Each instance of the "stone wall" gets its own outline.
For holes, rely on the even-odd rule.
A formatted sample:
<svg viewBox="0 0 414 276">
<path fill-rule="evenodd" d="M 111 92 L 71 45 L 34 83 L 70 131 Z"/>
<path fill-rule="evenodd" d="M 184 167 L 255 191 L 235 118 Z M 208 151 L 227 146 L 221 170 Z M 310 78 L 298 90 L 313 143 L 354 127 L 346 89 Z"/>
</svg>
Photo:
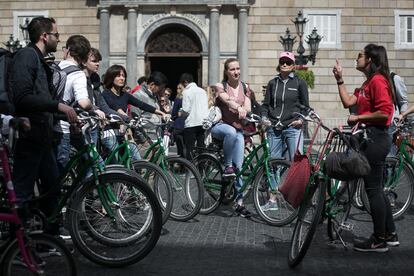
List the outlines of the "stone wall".
<svg viewBox="0 0 414 276">
<path fill-rule="evenodd" d="M 344 78 L 348 91 L 352 91 L 362 83 L 364 79 L 361 73 L 354 69 L 357 54 L 367 43 L 375 43 L 384 45 L 387 49 L 391 69 L 400 74 L 404 79 L 408 89 L 410 101 L 414 100 L 413 94 L 414 84 L 414 50 L 394 49 L 394 9 L 414 9 L 414 1 L 364 0 L 346 0 L 341 1 L 335 0 L 257 0 L 250 10 L 249 15 L 249 69 L 250 81 L 255 89 L 259 92 L 261 84 L 265 85 L 276 73 L 277 55 L 283 49 L 279 41 L 279 36 L 284 34 L 287 26 L 292 32 L 296 29 L 291 21 L 302 7 L 306 9 L 341 9 L 341 40 L 342 44 L 340 49 L 320 49 L 317 55 L 317 60 L 314 66 L 308 65 L 315 74 L 315 88 L 310 91 L 311 105 L 326 118 L 343 116 L 348 113 L 343 109 L 338 95 L 336 82 L 332 75 L 331 70 L 337 57 L 344 68 Z M 298 48 L 296 42 L 294 49 Z"/>
</svg>

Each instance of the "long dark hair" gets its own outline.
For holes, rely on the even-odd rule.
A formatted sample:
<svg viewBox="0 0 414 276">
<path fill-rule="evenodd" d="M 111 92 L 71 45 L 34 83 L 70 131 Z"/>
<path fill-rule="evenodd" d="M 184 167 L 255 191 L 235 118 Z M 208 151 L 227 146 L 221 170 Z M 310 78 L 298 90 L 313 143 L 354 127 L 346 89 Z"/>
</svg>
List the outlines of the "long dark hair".
<svg viewBox="0 0 414 276">
<path fill-rule="evenodd" d="M 226 71 L 228 70 L 229 66 L 230 63 L 235 62 L 239 62 L 239 60 L 235 58 L 229 58 L 225 61 L 224 65 L 223 78 L 223 82 L 227 82 L 228 80 L 228 76 L 227 78 Z"/>
<path fill-rule="evenodd" d="M 123 71 L 125 76 L 125 84 L 126 82 L 127 76 L 126 69 L 121 65 L 112 65 L 112 66 L 108 68 L 104 75 L 103 83 L 105 88 L 107 89 L 111 89 L 113 85 L 115 78 L 120 75 L 121 71 Z"/>
<path fill-rule="evenodd" d="M 369 81 L 375 74 L 380 74 L 384 76 L 387 80 L 390 88 L 391 94 L 394 104 L 396 104 L 396 98 L 394 89 L 391 80 L 390 76 L 390 72 L 387 54 L 385 47 L 380 45 L 373 44 L 369 44 L 365 46 L 364 51 L 365 57 L 366 59 L 370 58 L 371 62 L 367 73 L 367 77 Z"/>
</svg>

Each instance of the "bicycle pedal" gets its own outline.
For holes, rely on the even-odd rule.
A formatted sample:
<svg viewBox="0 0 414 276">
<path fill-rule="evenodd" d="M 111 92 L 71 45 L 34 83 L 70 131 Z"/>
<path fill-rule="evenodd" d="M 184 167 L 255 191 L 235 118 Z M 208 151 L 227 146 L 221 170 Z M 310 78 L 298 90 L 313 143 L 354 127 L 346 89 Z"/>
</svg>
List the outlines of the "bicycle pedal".
<svg viewBox="0 0 414 276">
<path fill-rule="evenodd" d="M 352 231 L 354 228 L 354 224 L 350 223 L 348 223 L 344 222 L 346 223 L 341 223 L 339 226 L 339 228 L 345 231 Z"/>
</svg>

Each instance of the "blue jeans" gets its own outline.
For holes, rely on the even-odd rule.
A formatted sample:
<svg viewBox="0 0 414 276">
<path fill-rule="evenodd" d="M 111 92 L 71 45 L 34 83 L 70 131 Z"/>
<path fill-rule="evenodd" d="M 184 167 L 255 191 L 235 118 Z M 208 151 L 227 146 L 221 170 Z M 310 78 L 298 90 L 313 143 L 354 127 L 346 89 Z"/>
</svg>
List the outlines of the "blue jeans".
<svg viewBox="0 0 414 276">
<path fill-rule="evenodd" d="M 396 126 L 393 121 L 388 129 L 388 133 L 391 139 L 391 141 L 394 141 L 393 138 L 396 130 Z M 395 157 L 397 153 L 398 149 L 395 143 L 393 142 L 391 144 L 391 148 L 389 154 L 388 152 L 388 156 L 393 156 Z"/>
<path fill-rule="evenodd" d="M 114 150 L 117 147 L 118 143 L 118 139 L 120 136 L 113 130 L 107 130 L 102 133 L 103 134 L 101 137 L 101 142 L 105 147 L 107 149 L 110 151 Z M 132 143 L 129 143 L 129 147 L 131 155 L 132 160 L 140 160 L 141 158 L 139 151 L 136 144 Z"/>
<path fill-rule="evenodd" d="M 62 173 L 65 167 L 69 161 L 70 157 L 71 142 L 70 135 L 69 133 L 61 133 L 55 132 L 56 145 L 55 148 L 56 160 L 58 168 L 60 173 Z"/>
<path fill-rule="evenodd" d="M 288 127 L 287 129 L 281 130 L 276 130 L 273 128 L 269 128 L 268 133 L 267 131 L 268 137 L 271 157 L 279 158 L 284 157 L 289 160 L 293 160 L 294 154 L 295 154 L 299 137 L 300 135 L 299 149 L 300 152 L 303 153 L 303 135 L 301 135 L 302 129 L 297 129 L 293 127 Z M 283 154 L 285 149 L 287 150 L 283 156 Z"/>
<path fill-rule="evenodd" d="M 214 138 L 221 140 L 223 140 L 224 162 L 224 166 L 234 166 L 239 172 L 241 169 L 243 164 L 244 154 L 244 138 L 242 130 L 238 130 L 232 126 L 225 123 L 218 123 L 211 129 L 211 133 Z M 243 184 L 242 177 L 237 177 L 236 184 L 236 188 L 238 192 Z"/>
</svg>

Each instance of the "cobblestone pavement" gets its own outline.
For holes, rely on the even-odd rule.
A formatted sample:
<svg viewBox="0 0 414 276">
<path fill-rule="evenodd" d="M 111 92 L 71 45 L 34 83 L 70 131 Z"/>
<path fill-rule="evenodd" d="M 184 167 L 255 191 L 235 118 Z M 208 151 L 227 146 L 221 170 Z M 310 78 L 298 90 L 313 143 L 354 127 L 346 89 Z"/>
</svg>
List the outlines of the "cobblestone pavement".
<svg viewBox="0 0 414 276">
<path fill-rule="evenodd" d="M 164 232 L 153 251 L 142 261 L 129 267 L 118 269 L 110 269 L 98 266 L 90 262 L 81 256 L 76 255 L 79 275 L 108 275 L 112 276 L 121 275 L 194 275 L 198 276 L 207 275 L 345 275 L 413 275 L 414 271 L 414 208 L 410 209 L 403 219 L 396 222 L 399 237 L 401 245 L 385 253 L 361 253 L 353 251 L 351 247 L 347 250 L 341 245 L 331 245 L 327 243 L 326 222 L 319 226 L 311 247 L 301 265 L 293 270 L 289 269 L 287 262 L 288 247 L 293 225 L 282 227 L 274 227 L 266 225 L 254 212 L 253 204 L 247 204 L 249 210 L 253 211 L 254 215 L 251 219 L 247 219 L 235 216 L 230 206 L 223 206 L 214 213 L 207 216 L 198 215 L 195 219 L 188 222 L 181 222 L 169 221 L 164 225 Z M 360 210 L 352 209 L 351 218 L 355 225 L 353 232 L 345 236 L 346 240 L 351 245 L 354 238 L 361 238 L 368 237 L 372 230 L 372 226 L 369 215 Z"/>
</svg>

